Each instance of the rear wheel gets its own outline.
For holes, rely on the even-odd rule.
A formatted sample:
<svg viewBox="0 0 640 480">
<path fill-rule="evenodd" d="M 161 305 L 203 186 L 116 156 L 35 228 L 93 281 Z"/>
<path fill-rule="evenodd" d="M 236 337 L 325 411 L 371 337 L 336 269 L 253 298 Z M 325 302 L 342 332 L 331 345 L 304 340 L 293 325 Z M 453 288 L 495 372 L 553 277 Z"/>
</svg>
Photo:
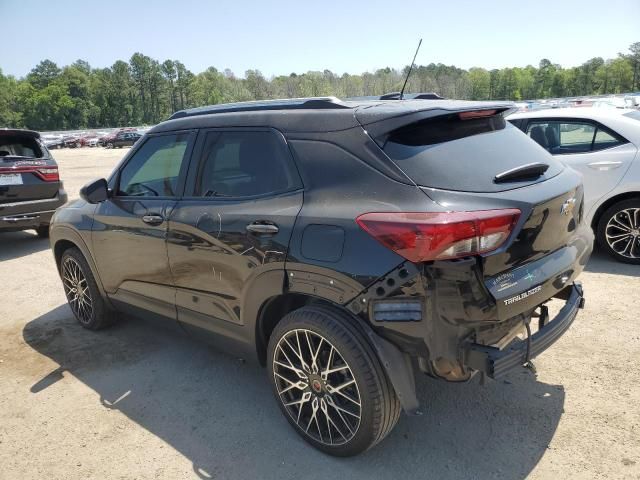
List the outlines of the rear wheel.
<svg viewBox="0 0 640 480">
<path fill-rule="evenodd" d="M 400 403 L 376 355 L 350 316 L 338 309 L 320 306 L 302 307 L 286 315 L 276 327 L 270 338 L 268 353 L 269 372 L 274 392 L 280 406 L 290 424 L 309 443 L 328 454 L 339 456 L 352 456 L 367 450 L 382 440 L 396 424 L 400 413 Z"/>
<path fill-rule="evenodd" d="M 114 147 L 113 143 L 110 142 L 106 144 L 106 148 L 109 149 L 115 148 Z"/>
<path fill-rule="evenodd" d="M 617 260 L 625 263 L 640 264 L 640 199 L 631 199 L 616 203 L 605 211 L 598 222 L 597 234 L 598 242 L 607 253 Z"/>
<path fill-rule="evenodd" d="M 64 252 L 61 259 L 60 272 L 66 297 L 71 309 L 79 323 L 86 329 L 97 330 L 112 324 L 115 320 L 115 312 L 111 311 L 105 303 L 100 293 L 90 268 L 81 252 L 76 248 L 70 248 Z"/>
</svg>

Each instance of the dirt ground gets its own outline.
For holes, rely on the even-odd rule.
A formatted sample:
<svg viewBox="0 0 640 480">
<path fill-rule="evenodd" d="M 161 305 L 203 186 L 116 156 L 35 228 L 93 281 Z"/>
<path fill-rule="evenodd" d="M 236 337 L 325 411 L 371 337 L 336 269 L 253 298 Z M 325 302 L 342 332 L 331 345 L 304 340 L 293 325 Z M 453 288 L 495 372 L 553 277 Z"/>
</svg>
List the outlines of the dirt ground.
<svg viewBox="0 0 640 480">
<path fill-rule="evenodd" d="M 419 395 L 424 405 L 422 417 L 402 417 L 396 429 L 382 444 L 357 458 L 332 459 L 308 447 L 290 428 L 274 401 L 263 369 L 214 351 L 167 326 L 158 327 L 142 320 L 126 319 L 107 331 L 95 333 L 81 329 L 67 307 L 48 244 L 30 232 L 0 234 L 0 479 L 149 479 L 214 478 L 218 479 L 287 478 L 409 479 L 518 478 L 640 479 L 640 267 L 617 264 L 596 251 L 583 276 L 587 304 L 566 336 L 536 360 L 537 376 L 522 368 L 500 382 L 451 384 L 418 377 Z M 70 197 L 75 198 L 81 185 L 92 178 L 107 175 L 126 150 L 87 149 L 54 151 Z"/>
</svg>

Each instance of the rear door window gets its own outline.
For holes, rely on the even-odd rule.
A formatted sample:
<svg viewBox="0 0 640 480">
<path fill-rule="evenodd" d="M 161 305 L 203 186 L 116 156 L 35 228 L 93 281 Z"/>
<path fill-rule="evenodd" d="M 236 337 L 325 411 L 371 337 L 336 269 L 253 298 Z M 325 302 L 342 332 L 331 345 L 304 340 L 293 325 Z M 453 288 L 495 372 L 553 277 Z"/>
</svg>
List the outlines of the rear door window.
<svg viewBox="0 0 640 480">
<path fill-rule="evenodd" d="M 595 122 L 579 120 L 537 120 L 528 122 L 526 133 L 536 142 L 552 154 L 565 154 L 586 153 L 604 149 L 627 143 L 626 140 L 600 124 Z"/>
<path fill-rule="evenodd" d="M 279 133 L 271 131 L 242 131 L 209 132 L 206 137 L 198 171 L 195 196 L 214 197 L 248 197 L 288 191 L 300 187 L 300 181 L 289 151 Z"/>
</svg>

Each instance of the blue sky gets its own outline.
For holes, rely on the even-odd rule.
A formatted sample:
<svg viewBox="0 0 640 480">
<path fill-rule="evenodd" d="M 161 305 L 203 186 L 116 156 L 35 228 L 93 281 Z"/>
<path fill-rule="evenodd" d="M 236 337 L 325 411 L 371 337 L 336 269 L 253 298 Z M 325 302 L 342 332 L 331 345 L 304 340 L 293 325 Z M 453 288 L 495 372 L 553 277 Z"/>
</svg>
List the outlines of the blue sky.
<svg viewBox="0 0 640 480">
<path fill-rule="evenodd" d="M 490 0 L 474 1 L 470 0 L 350 1 L 230 1 L 156 0 L 150 1 L 0 0 L 0 16 L 2 20 L 2 46 L 0 50 L 0 67 L 5 74 L 23 76 L 42 59 L 48 58 L 63 66 L 81 58 L 95 67 L 111 66 L 118 59 L 128 60 L 136 50 L 161 61 L 168 58 L 180 60 L 196 74 L 211 65 L 221 70 L 228 67 L 240 76 L 249 68 L 257 68 L 267 76 L 327 68 L 337 73 L 360 73 L 388 66 L 399 68 L 409 63 L 419 37 L 424 39 L 416 64 L 439 62 L 465 68 L 476 66 L 491 68 L 537 64 L 542 57 L 565 66 L 575 66 L 594 56 L 613 57 L 640 39 L 640 0 Z"/>
</svg>

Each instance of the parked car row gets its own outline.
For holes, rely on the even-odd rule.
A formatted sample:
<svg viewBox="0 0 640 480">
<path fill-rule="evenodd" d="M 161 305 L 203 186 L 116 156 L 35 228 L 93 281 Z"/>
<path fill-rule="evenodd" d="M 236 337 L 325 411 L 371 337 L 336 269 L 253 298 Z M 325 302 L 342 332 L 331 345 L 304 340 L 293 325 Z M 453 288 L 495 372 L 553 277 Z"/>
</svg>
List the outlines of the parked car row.
<svg viewBox="0 0 640 480">
<path fill-rule="evenodd" d="M 126 127 L 110 132 L 99 132 L 83 134 L 65 135 L 46 135 L 42 136 L 42 140 L 45 146 L 50 150 L 62 148 L 73 148 L 92 147 L 121 148 L 124 146 L 132 146 L 142 135 L 137 128 Z"/>
<path fill-rule="evenodd" d="M 111 325 L 122 312 L 177 321 L 189 332 L 235 354 L 266 365 L 274 396 L 293 429 L 314 447 L 333 455 L 355 455 L 382 441 L 394 427 L 402 410 L 411 415 L 420 412 L 413 371 L 451 382 L 466 381 L 478 374 L 494 380 L 523 365 L 532 368 L 531 361 L 564 334 L 584 305 L 583 289 L 577 280 L 591 253 L 595 239 L 616 260 L 640 264 L 640 112 L 635 110 L 573 108 L 515 113 L 513 103 L 381 98 L 349 101 L 321 98 L 238 103 L 182 111 L 142 136 L 125 128 L 96 141 L 108 148 L 132 146 L 110 177 L 86 184 L 77 200 L 50 212 L 66 200 L 55 163 L 35 132 L 7 130 L 0 137 L 0 229 L 35 228 L 43 237 L 48 230 L 56 264 L 71 311 L 83 327 L 94 331 Z M 565 304 L 551 319 L 546 303 L 555 298 Z"/>
<path fill-rule="evenodd" d="M 520 112 L 526 112 L 538 110 L 563 108 L 584 107 L 609 108 L 626 109 L 640 109 L 640 93 L 621 95 L 612 96 L 578 97 L 520 101 L 515 103 Z"/>
</svg>

